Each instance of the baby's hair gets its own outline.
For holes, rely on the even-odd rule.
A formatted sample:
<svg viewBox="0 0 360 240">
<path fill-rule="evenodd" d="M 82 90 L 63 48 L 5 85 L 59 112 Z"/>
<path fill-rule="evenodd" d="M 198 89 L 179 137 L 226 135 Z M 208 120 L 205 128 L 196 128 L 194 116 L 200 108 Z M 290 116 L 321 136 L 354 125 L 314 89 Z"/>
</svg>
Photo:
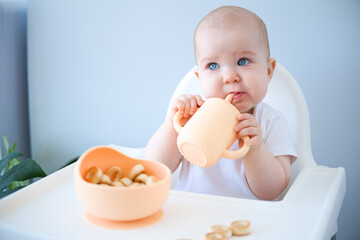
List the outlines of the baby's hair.
<svg viewBox="0 0 360 240">
<path fill-rule="evenodd" d="M 254 13 L 244 8 L 236 6 L 224 6 L 214 10 L 210 12 L 200 21 L 195 30 L 193 38 L 194 42 L 194 46 L 195 56 L 196 58 L 196 40 L 197 32 L 202 28 L 210 25 L 215 27 L 218 26 L 229 26 L 233 25 L 238 22 L 250 21 L 254 20 L 258 25 L 263 37 L 264 37 L 264 42 L 266 50 L 267 58 L 271 57 L 270 56 L 270 50 L 268 37 L 266 25 L 260 17 Z M 213 20 L 216 19 L 216 21 Z"/>
</svg>

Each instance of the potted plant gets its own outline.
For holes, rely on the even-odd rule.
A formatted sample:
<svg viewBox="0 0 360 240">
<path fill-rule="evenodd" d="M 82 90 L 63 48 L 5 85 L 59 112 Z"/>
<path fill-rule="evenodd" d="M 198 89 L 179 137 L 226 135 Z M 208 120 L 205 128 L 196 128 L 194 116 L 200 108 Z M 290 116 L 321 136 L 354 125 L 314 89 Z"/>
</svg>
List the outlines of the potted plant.
<svg viewBox="0 0 360 240">
<path fill-rule="evenodd" d="M 7 139 L 3 134 L 3 143 L 5 147 L 4 156 L 3 158 L 0 150 L 0 199 L 28 185 L 33 178 L 45 177 L 47 175 L 40 166 L 34 160 L 30 159 L 25 159 L 20 161 L 19 158 L 24 157 L 22 153 L 16 151 L 15 149 L 17 144 L 16 141 L 10 148 Z"/>
</svg>

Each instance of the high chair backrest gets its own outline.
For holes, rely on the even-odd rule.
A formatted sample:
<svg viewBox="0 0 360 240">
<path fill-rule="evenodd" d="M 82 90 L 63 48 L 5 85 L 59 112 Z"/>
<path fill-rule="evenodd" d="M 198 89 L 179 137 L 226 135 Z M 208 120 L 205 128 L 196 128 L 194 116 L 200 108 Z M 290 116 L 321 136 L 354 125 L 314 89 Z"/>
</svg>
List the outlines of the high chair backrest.
<svg viewBox="0 0 360 240">
<path fill-rule="evenodd" d="M 289 125 L 294 144 L 298 154 L 298 159 L 291 165 L 291 178 L 289 187 L 302 168 L 309 167 L 313 167 L 317 165 L 312 155 L 310 133 L 310 122 L 307 104 L 301 89 L 293 77 L 281 64 L 277 63 L 276 66 L 273 77 L 269 85 L 268 92 L 264 100 L 267 103 L 281 112 L 285 117 Z M 171 101 L 176 97 L 183 94 L 197 94 L 202 95 L 202 92 L 200 82 L 194 73 L 194 68 L 187 73 L 178 85 L 173 94 Z"/>
</svg>

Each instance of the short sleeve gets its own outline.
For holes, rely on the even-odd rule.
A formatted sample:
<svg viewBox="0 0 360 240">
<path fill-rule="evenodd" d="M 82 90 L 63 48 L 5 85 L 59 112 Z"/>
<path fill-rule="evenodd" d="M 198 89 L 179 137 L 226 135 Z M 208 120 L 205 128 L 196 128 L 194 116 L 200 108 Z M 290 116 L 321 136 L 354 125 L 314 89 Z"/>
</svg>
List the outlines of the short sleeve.
<svg viewBox="0 0 360 240">
<path fill-rule="evenodd" d="M 262 133 L 262 139 L 267 147 L 270 153 L 274 156 L 288 155 L 291 156 L 291 164 L 297 159 L 297 154 L 290 133 L 290 129 L 284 117 L 281 113 L 267 105 L 261 111 L 261 109 L 257 111 L 257 116 L 255 116 L 259 122 L 261 127 Z"/>
</svg>

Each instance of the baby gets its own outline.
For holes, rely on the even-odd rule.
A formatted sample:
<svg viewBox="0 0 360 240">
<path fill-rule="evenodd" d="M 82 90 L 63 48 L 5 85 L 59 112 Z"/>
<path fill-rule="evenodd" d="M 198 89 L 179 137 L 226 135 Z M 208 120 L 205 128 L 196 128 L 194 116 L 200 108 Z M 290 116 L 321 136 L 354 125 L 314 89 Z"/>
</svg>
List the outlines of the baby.
<svg viewBox="0 0 360 240">
<path fill-rule="evenodd" d="M 207 168 L 198 167 L 184 160 L 177 146 L 177 134 L 173 126 L 173 117 L 178 110 L 184 113 L 183 125 L 194 114 L 196 109 L 204 103 L 204 99 L 199 95 L 185 95 L 177 97 L 171 104 L 171 110 L 170 114 L 148 143 L 146 149 L 145 158 L 164 163 L 174 172 L 182 161 L 182 165 L 177 190 L 254 199 L 273 200 L 284 190 L 290 180 L 290 165 L 296 158 L 296 153 L 291 143 L 288 127 L 283 116 L 270 106 L 262 102 L 265 96 L 276 65 L 276 60 L 270 57 L 269 45 L 266 26 L 258 16 L 248 10 L 238 7 L 227 6 L 213 10 L 201 20 L 194 32 L 194 47 L 197 66 L 195 74 L 200 80 L 205 99 L 215 97 L 224 99 L 229 93 L 235 94 L 231 103 L 242 113 L 235 128 L 238 139 L 229 150 L 238 149 L 243 143 L 241 139 L 245 136 L 251 137 L 246 143 L 251 147 L 249 151 L 242 159 L 232 160 L 223 158 L 214 166 Z"/>
</svg>

